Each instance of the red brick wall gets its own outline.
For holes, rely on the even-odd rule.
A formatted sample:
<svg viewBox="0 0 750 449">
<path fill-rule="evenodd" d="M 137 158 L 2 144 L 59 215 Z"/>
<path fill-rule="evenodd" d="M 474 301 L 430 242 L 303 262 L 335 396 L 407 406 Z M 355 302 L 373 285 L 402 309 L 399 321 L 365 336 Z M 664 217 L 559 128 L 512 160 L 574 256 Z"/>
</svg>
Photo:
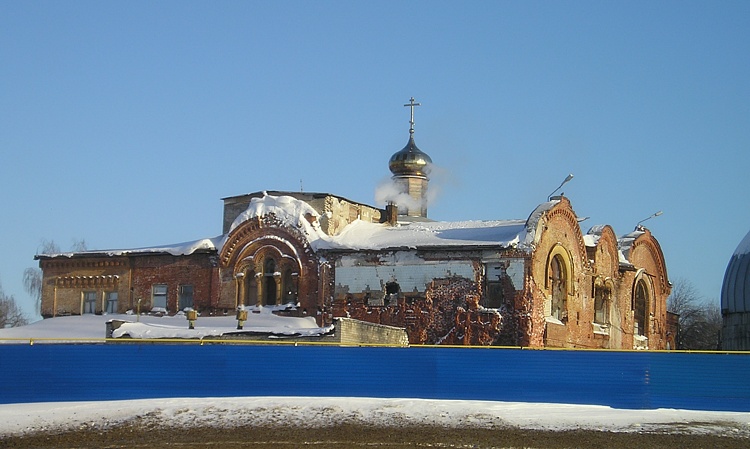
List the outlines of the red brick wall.
<svg viewBox="0 0 750 449">
<path fill-rule="evenodd" d="M 152 308 L 152 287 L 156 284 L 163 284 L 167 286 L 167 312 L 173 313 L 178 311 L 178 305 L 179 285 L 192 285 L 194 289 L 194 308 L 200 312 L 212 312 L 218 293 L 214 288 L 213 278 L 215 273 L 215 258 L 208 254 L 199 253 L 188 256 L 154 255 L 132 257 L 133 275 L 131 309 L 136 310 L 138 299 L 141 299 L 140 308 L 141 312 L 148 311 Z"/>
</svg>

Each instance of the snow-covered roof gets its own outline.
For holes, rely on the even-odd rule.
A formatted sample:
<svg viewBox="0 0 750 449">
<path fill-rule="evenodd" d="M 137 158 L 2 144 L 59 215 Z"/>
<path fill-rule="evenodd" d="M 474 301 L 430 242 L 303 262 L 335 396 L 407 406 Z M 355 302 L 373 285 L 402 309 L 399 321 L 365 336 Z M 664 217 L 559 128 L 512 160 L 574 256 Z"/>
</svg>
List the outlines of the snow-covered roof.
<svg viewBox="0 0 750 449">
<path fill-rule="evenodd" d="M 630 264 L 629 259 L 630 251 L 632 248 L 632 246 L 636 239 L 645 233 L 642 229 L 636 228 L 634 231 L 619 238 L 618 241 L 619 262 L 622 264 Z"/>
<path fill-rule="evenodd" d="M 197 252 L 206 251 L 214 251 L 221 248 L 225 237 L 224 235 L 213 238 L 206 238 L 193 241 L 161 246 L 125 249 L 91 250 L 87 251 L 39 254 L 34 257 L 38 259 L 43 258 L 66 257 L 81 256 L 119 256 L 134 255 L 157 254 L 168 254 L 176 256 L 189 255 Z"/>
<path fill-rule="evenodd" d="M 275 196 L 266 194 L 261 198 L 253 198 L 247 210 L 238 216 L 230 227 L 230 232 L 249 219 L 271 213 L 285 225 L 299 229 L 307 237 L 312 249 L 373 250 L 404 248 L 478 246 L 491 246 L 514 247 L 526 239 L 526 220 L 440 222 L 412 222 L 393 225 L 356 220 L 345 227 L 341 233 L 335 236 L 329 236 L 323 232 L 317 220 L 319 214 L 305 202 L 289 196 Z M 308 216 L 317 219 L 311 221 Z"/>
<path fill-rule="evenodd" d="M 356 220 L 345 227 L 338 235 L 330 236 L 321 229 L 318 212 L 305 201 L 286 195 L 275 196 L 264 192 L 264 196 L 252 198 L 246 210 L 239 214 L 231 225 L 227 235 L 170 245 L 132 249 L 92 251 L 38 255 L 36 257 L 107 256 L 157 254 L 188 255 L 201 251 L 220 251 L 232 231 L 250 219 L 271 214 L 283 225 L 297 229 L 306 237 L 313 250 L 373 250 L 435 248 L 494 247 L 523 249 L 532 247 L 538 222 L 542 216 L 561 201 L 555 199 L 539 204 L 527 219 L 456 221 L 421 221 L 401 222 L 395 225 Z M 620 262 L 627 263 L 627 255 L 633 240 L 643 232 L 636 231 L 620 239 Z M 595 230 L 584 236 L 585 245 L 596 246 L 599 235 Z"/>
<path fill-rule="evenodd" d="M 595 247 L 598 243 L 600 239 L 603 232 L 607 225 L 599 224 L 600 225 L 595 225 L 591 227 L 583 237 L 584 243 L 587 247 Z"/>
<path fill-rule="evenodd" d="M 341 234 L 330 239 L 331 248 L 344 249 L 365 249 L 376 250 L 398 248 L 488 246 L 515 247 L 525 240 L 526 232 L 525 220 L 484 221 L 436 222 L 415 222 L 394 226 L 383 224 L 370 223 L 358 220 L 346 227 Z"/>
<path fill-rule="evenodd" d="M 599 244 L 599 241 L 605 228 L 610 225 L 600 224 L 591 227 L 583 237 L 584 243 L 587 247 L 594 248 Z M 629 252 L 631 246 L 637 235 L 634 236 L 629 234 L 618 240 L 618 246 L 617 250 L 618 258 L 618 264 L 626 266 L 630 264 L 623 250 L 624 248 Z"/>
</svg>

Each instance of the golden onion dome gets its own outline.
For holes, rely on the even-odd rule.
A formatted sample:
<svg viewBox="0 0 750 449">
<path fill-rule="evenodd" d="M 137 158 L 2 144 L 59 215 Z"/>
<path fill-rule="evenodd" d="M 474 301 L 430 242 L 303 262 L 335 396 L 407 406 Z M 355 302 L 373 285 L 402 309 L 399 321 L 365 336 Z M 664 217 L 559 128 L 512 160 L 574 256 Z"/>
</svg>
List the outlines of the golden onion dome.
<svg viewBox="0 0 750 449">
<path fill-rule="evenodd" d="M 430 166 L 432 162 L 431 158 L 417 147 L 414 141 L 412 132 L 406 146 L 401 150 L 392 155 L 389 161 L 389 169 L 395 175 L 405 175 L 422 176 L 427 177 L 429 174 Z"/>
</svg>

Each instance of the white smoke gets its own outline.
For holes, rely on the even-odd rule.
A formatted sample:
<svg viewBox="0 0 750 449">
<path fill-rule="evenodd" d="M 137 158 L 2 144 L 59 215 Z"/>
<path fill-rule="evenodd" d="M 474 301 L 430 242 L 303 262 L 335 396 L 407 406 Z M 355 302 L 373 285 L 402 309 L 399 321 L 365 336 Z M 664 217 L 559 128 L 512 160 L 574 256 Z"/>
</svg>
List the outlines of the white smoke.
<svg viewBox="0 0 750 449">
<path fill-rule="evenodd" d="M 387 178 L 380 182 L 375 191 L 375 200 L 377 205 L 385 205 L 391 203 L 395 204 L 400 210 L 417 210 L 423 207 L 426 208 L 437 198 L 439 190 L 439 186 L 435 185 L 433 181 L 429 183 L 425 197 L 422 200 L 411 197 L 407 192 L 406 185 L 392 178 Z M 428 173 L 435 173 L 436 169 L 433 163 L 424 170 Z"/>
<path fill-rule="evenodd" d="M 389 204 L 391 203 L 396 205 L 401 210 L 412 209 L 412 210 L 420 208 L 422 205 L 422 201 L 413 198 L 405 191 L 405 187 L 394 179 L 388 178 L 390 179 L 385 179 L 376 187 L 375 196 L 375 200 L 378 205 Z"/>
</svg>

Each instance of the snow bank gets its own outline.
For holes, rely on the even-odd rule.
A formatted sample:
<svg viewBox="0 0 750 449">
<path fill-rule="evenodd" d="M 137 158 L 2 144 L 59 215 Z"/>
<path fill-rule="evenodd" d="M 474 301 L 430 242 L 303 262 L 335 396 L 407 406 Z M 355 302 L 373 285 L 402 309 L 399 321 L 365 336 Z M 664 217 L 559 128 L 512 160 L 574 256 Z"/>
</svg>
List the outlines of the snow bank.
<svg viewBox="0 0 750 449">
<path fill-rule="evenodd" d="M 138 418 L 175 427 L 214 426 L 231 427 L 243 425 L 267 426 L 276 425 L 319 427 L 347 423 L 390 426 L 409 425 L 433 425 L 449 428 L 494 428 L 507 426 L 541 430 L 567 430 L 580 429 L 625 432 L 663 431 L 693 433 L 718 433 L 745 437 L 750 436 L 750 413 L 692 411 L 668 409 L 646 410 L 624 410 L 601 406 L 560 404 L 475 401 L 333 397 L 236 397 L 232 398 L 185 398 L 90 402 L 33 403 L 0 405 L 0 434 L 7 435 L 70 429 L 109 427 Z"/>
<path fill-rule="evenodd" d="M 298 335 L 303 336 L 322 335 L 330 331 L 331 327 L 318 327 L 314 317 L 286 317 L 273 314 L 273 310 L 285 308 L 289 306 L 269 306 L 265 307 L 248 307 L 248 319 L 244 323 L 242 332 L 237 330 L 237 321 L 234 316 L 199 316 L 195 323 L 194 329 L 188 329 L 189 324 L 183 312 L 173 316 L 163 316 L 124 314 L 97 315 L 89 314 L 77 316 L 58 317 L 46 319 L 24 326 L 14 328 L 0 329 L 0 343 L 16 343 L 20 340 L 56 339 L 61 341 L 100 340 L 106 337 L 106 322 L 114 320 L 127 321 L 121 327 L 113 332 L 113 337 L 120 337 L 126 334 L 133 338 L 191 338 L 196 339 L 221 336 L 225 334 L 250 333 L 264 333 L 282 336 Z"/>
</svg>

